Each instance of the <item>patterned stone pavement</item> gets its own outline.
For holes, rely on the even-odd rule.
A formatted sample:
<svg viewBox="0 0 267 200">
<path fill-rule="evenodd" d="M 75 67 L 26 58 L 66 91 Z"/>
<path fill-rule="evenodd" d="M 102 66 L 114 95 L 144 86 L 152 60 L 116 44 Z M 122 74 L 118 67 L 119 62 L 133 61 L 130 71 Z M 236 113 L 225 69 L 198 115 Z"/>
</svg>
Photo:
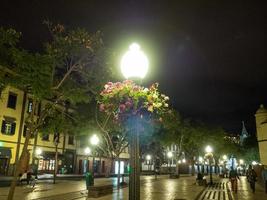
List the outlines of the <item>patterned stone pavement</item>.
<svg viewBox="0 0 267 200">
<path fill-rule="evenodd" d="M 141 178 L 141 200 L 148 200 L 205 200 L 209 199 L 218 200 L 267 200 L 267 194 L 264 193 L 263 188 L 256 184 L 256 191 L 254 195 L 251 191 L 249 185 L 245 177 L 241 177 L 238 183 L 238 190 L 237 194 L 231 192 L 231 186 L 227 179 L 221 179 L 214 177 L 214 181 L 216 184 L 212 187 L 205 188 L 201 186 L 197 186 L 195 183 L 195 177 L 187 176 L 176 179 L 169 179 L 168 176 L 161 176 L 156 181 L 153 176 L 146 176 Z M 45 182 L 39 182 L 35 188 L 33 189 L 27 186 L 21 186 L 17 188 L 14 200 L 57 200 L 92 200 L 95 198 L 87 198 L 87 192 L 85 189 L 85 181 L 60 181 L 55 185 L 47 181 Z M 124 188 L 119 190 L 115 189 L 113 195 L 107 195 L 96 199 L 99 200 L 117 200 L 128 199 L 128 188 Z M 104 178 L 102 179 L 96 179 L 94 184 L 99 185 L 115 183 L 117 179 L 108 179 Z M 5 200 L 9 188 L 0 188 L 0 200 Z"/>
<path fill-rule="evenodd" d="M 141 178 L 141 199 L 148 200 L 170 200 L 191 199 L 195 199 L 198 194 L 204 189 L 204 187 L 195 185 L 195 177 L 183 177 L 179 179 L 169 179 L 168 176 L 160 176 L 156 181 L 153 176 L 146 176 Z M 48 183 L 40 183 L 33 189 L 26 186 L 22 186 L 18 187 L 16 191 L 14 200 L 30 199 L 47 200 L 58 200 L 62 199 L 67 200 L 78 199 L 82 200 L 89 199 L 94 199 L 92 198 L 87 198 L 87 192 L 85 189 L 85 185 L 84 181 L 60 181 L 55 185 Z M 124 188 L 119 190 L 115 189 L 113 195 L 107 195 L 96 199 L 101 200 L 113 200 L 128 199 L 128 188 Z M 96 185 L 109 184 L 115 179 L 106 179 L 96 179 L 95 182 Z M 0 188 L 0 200 L 5 199 L 9 188 Z"/>
</svg>

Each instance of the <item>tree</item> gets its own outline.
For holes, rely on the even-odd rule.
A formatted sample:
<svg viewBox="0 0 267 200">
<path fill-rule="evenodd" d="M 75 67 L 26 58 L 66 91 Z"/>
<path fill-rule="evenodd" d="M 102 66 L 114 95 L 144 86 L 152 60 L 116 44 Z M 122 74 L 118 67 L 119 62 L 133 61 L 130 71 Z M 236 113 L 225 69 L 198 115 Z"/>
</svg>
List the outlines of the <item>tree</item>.
<svg viewBox="0 0 267 200">
<path fill-rule="evenodd" d="M 22 162 L 26 157 L 29 140 L 31 135 L 38 134 L 40 128 L 46 119 L 59 106 L 65 102 L 69 102 L 74 105 L 80 102 L 90 102 L 92 96 L 96 93 L 96 89 L 99 88 L 106 75 L 103 73 L 108 71 L 106 60 L 106 51 L 103 45 L 100 31 L 94 34 L 90 34 L 83 29 L 65 30 L 65 27 L 59 24 L 54 26 L 49 22 L 45 22 L 48 27 L 52 37 L 52 40 L 46 43 L 43 53 L 31 53 L 18 47 L 15 45 L 11 45 L 6 48 L 10 53 L 7 60 L 16 76 L 9 83 L 31 94 L 33 102 L 33 111 L 26 117 L 25 121 L 26 125 L 29 129 L 26 134 L 24 146 L 19 161 L 16 165 L 15 175 L 10 188 L 8 199 L 13 199 L 17 177 L 20 171 L 20 167 Z M 41 106 L 43 107 L 38 118 L 34 117 L 35 110 L 37 109 L 37 104 L 43 101 L 47 102 Z M 99 76 L 102 72 L 103 76 Z"/>
<path fill-rule="evenodd" d="M 169 97 L 159 93 L 157 83 L 148 88 L 141 87 L 130 80 L 125 80 L 127 81 L 113 83 L 109 82 L 104 86 L 104 90 L 100 94 L 98 101 L 99 105 L 99 109 L 104 115 L 104 119 L 103 123 L 97 123 L 104 134 L 104 137 L 108 148 L 109 147 L 110 155 L 114 155 L 118 158 L 123 149 L 128 146 L 131 134 L 130 134 L 134 127 L 138 126 L 140 131 L 144 133 L 145 124 L 150 123 L 152 119 L 156 116 L 156 118 L 165 113 L 168 109 L 168 103 Z M 113 122 L 112 126 L 108 126 L 109 122 Z M 118 184 L 119 182 L 119 178 L 120 174 L 118 174 Z M 107 128 L 111 129 L 108 131 L 105 129 Z M 117 126 L 113 126 L 115 122 Z"/>
</svg>

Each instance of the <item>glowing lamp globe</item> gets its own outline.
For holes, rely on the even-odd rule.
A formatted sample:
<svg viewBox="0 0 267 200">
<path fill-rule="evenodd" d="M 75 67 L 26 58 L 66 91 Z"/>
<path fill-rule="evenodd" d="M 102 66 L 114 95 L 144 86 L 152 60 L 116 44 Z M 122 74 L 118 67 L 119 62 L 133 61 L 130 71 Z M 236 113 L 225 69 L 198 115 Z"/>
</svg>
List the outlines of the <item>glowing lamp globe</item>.
<svg viewBox="0 0 267 200">
<path fill-rule="evenodd" d="M 151 155 L 147 155 L 146 158 L 146 160 L 151 160 Z"/>
<path fill-rule="evenodd" d="M 38 148 L 37 150 L 36 148 L 36 155 L 38 156 L 42 154 L 42 150 Z"/>
<path fill-rule="evenodd" d="M 242 159 L 239 160 L 240 165 L 243 165 L 244 164 L 244 160 Z"/>
<path fill-rule="evenodd" d="M 168 152 L 167 155 L 168 158 L 171 158 L 173 156 L 172 152 Z"/>
<path fill-rule="evenodd" d="M 212 149 L 210 146 L 207 146 L 205 149 L 206 153 L 212 153 L 213 150 Z"/>
<path fill-rule="evenodd" d="M 146 56 L 142 50 L 141 50 L 139 45 L 136 43 L 134 43 L 130 45 L 129 49 L 124 55 L 122 58 L 121 63 L 121 71 L 123 75 L 126 79 L 133 78 L 138 78 L 143 79 L 146 75 L 148 71 L 149 63 L 149 62 Z"/>
<path fill-rule="evenodd" d="M 97 135 L 95 133 L 90 139 L 90 143 L 93 145 L 98 145 L 99 141 L 99 139 Z"/>
<path fill-rule="evenodd" d="M 85 153 L 85 154 L 89 155 L 91 152 L 91 150 L 88 146 L 87 149 L 86 147 L 84 151 Z"/>
<path fill-rule="evenodd" d="M 227 160 L 227 156 L 225 155 L 223 155 L 223 159 L 226 160 Z"/>
</svg>

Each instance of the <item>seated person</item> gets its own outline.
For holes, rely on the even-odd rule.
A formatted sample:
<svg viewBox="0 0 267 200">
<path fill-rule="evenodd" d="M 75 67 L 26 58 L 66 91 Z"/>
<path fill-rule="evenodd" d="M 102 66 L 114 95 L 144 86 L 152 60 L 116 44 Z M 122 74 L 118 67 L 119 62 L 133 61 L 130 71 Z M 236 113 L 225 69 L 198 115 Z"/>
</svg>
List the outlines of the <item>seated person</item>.
<svg viewBox="0 0 267 200">
<path fill-rule="evenodd" d="M 28 184 L 27 175 L 27 170 L 25 170 L 25 172 L 21 175 L 20 179 L 20 183 L 23 183 L 21 182 L 26 181 Z"/>
</svg>

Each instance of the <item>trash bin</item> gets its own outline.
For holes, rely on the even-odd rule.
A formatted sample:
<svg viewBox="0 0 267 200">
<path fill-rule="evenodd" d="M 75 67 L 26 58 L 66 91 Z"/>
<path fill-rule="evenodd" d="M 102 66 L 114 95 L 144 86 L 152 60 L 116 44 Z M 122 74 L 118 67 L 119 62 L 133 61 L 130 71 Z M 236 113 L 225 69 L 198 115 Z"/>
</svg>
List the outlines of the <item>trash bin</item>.
<svg viewBox="0 0 267 200">
<path fill-rule="evenodd" d="M 89 186 L 93 186 L 94 184 L 94 178 L 90 172 L 87 172 L 85 176 L 86 184 L 87 190 Z"/>
</svg>

